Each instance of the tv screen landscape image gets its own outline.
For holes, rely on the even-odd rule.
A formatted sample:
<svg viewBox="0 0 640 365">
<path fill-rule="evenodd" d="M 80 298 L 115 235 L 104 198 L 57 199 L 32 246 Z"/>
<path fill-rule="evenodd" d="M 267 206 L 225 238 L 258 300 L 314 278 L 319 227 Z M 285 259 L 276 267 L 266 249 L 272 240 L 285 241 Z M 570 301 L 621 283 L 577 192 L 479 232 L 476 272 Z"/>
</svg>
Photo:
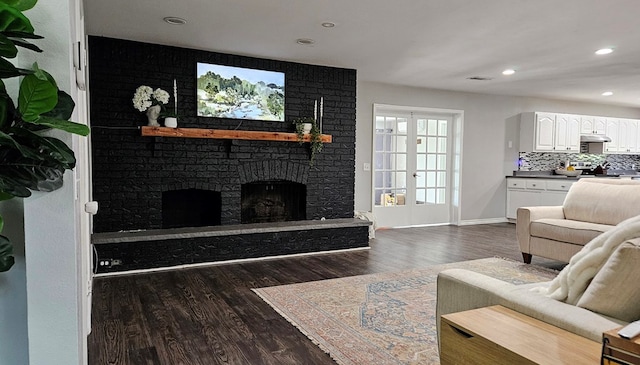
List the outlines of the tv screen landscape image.
<svg viewBox="0 0 640 365">
<path fill-rule="evenodd" d="M 197 63 L 197 115 L 203 117 L 210 117 L 278 121 L 284 121 L 285 73 L 202 63 Z"/>
</svg>

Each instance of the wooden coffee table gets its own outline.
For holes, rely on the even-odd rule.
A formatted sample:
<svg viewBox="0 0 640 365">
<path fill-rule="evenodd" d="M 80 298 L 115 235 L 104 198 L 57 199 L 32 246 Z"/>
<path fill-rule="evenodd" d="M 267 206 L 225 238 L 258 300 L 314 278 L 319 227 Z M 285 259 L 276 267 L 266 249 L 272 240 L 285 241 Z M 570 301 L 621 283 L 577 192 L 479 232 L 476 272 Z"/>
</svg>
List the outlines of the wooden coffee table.
<svg viewBox="0 0 640 365">
<path fill-rule="evenodd" d="M 601 344 L 501 306 L 492 306 L 467 311 L 443 315 L 441 319 L 440 357 L 442 365 L 455 364 L 555 364 L 599 364 L 601 359 Z"/>
</svg>

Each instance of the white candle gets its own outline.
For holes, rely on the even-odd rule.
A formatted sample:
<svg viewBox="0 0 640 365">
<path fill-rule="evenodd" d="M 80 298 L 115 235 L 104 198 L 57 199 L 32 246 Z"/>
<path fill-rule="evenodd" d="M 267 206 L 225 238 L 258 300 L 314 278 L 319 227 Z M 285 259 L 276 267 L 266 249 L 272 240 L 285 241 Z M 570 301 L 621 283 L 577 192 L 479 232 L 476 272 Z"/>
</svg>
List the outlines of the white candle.
<svg viewBox="0 0 640 365">
<path fill-rule="evenodd" d="M 314 100 L 314 121 L 317 121 L 317 100 Z"/>
<path fill-rule="evenodd" d="M 323 97 L 321 97 L 320 106 L 320 116 L 319 127 L 320 133 L 322 133 L 322 129 L 323 115 Z"/>
<path fill-rule="evenodd" d="M 174 112 L 177 116 L 177 86 L 176 79 L 174 79 Z"/>
</svg>

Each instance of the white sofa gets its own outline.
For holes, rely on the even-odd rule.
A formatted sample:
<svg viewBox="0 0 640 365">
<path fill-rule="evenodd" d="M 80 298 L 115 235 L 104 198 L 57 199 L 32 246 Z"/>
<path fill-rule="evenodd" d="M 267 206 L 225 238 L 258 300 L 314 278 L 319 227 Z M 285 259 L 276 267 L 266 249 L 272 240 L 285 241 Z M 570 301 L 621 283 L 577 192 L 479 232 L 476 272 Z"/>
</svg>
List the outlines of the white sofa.
<svg viewBox="0 0 640 365">
<path fill-rule="evenodd" d="M 640 260 L 640 238 L 624 240 L 605 261 L 592 278 L 574 305 L 554 299 L 531 289 L 535 287 L 547 287 L 552 282 L 545 282 L 521 285 L 516 285 L 478 273 L 462 269 L 451 269 L 440 272 L 437 278 L 437 302 L 436 311 L 438 339 L 440 339 L 441 315 L 494 305 L 500 305 L 597 342 L 601 341 L 603 332 L 622 326 L 640 318 L 640 291 L 635 290 L 640 279 L 640 268 L 637 264 Z M 634 237 L 638 237 L 640 232 L 635 232 Z"/>
<path fill-rule="evenodd" d="M 530 263 L 533 255 L 566 262 L 587 243 L 600 234 L 612 228 L 617 224 L 626 219 L 640 214 L 640 181 L 628 179 L 596 178 L 582 178 L 571 186 L 562 206 L 549 206 L 527 207 L 518 208 L 516 226 L 517 238 L 522 254 L 524 263 Z"/>
<path fill-rule="evenodd" d="M 586 309 L 564 303 L 530 291 L 531 288 L 548 284 L 542 283 L 515 285 L 478 273 L 462 269 L 450 269 L 440 272 L 437 279 L 437 305 L 436 314 L 437 318 L 438 340 L 440 335 L 440 319 L 442 315 L 452 313 L 494 305 L 500 305 L 595 341 L 600 341 L 603 332 L 622 325 L 628 322 L 598 314 Z"/>
</svg>

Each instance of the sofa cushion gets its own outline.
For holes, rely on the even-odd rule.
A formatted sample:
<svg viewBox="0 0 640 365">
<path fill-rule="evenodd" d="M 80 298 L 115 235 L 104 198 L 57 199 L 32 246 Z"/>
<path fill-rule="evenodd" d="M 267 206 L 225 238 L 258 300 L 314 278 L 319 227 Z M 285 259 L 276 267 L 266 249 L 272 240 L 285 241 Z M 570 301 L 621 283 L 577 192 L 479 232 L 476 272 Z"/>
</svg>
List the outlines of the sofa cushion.
<svg viewBox="0 0 640 365">
<path fill-rule="evenodd" d="M 559 219 L 545 218 L 534 221 L 530 224 L 530 235 L 533 237 L 539 237 L 563 242 L 567 242 L 578 245 L 584 245 L 599 235 L 613 228 L 613 225 L 607 225 L 564 219 Z"/>
<path fill-rule="evenodd" d="M 602 181 L 602 179 L 592 179 L 595 181 L 589 181 L 589 179 L 582 179 L 572 185 L 565 199 L 563 206 L 565 217 L 566 219 L 610 225 L 616 225 L 624 220 L 640 214 L 640 182 L 631 180 L 617 180 L 615 183 L 611 182 Z"/>
<path fill-rule="evenodd" d="M 626 242 L 619 246 L 595 276 L 576 305 L 608 316 L 621 319 L 629 322 L 640 319 L 640 290 L 637 290 L 637 284 L 640 280 L 640 271 L 637 266 L 640 261 L 640 247 L 630 242 Z"/>
</svg>

